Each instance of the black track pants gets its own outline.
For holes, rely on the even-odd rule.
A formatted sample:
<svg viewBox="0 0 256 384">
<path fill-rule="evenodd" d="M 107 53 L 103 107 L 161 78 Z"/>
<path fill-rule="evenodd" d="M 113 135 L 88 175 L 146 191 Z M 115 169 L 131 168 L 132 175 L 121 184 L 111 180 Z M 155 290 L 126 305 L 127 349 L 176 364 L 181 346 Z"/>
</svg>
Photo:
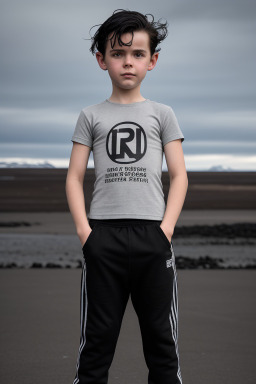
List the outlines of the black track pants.
<svg viewBox="0 0 256 384">
<path fill-rule="evenodd" d="M 106 384 L 108 380 L 108 372 L 113 359 L 123 317 L 130 294 L 133 305 L 138 317 L 142 338 L 144 357 L 149 370 L 148 377 L 148 384 L 182 384 L 178 350 L 178 303 L 177 278 L 173 245 L 168 239 L 160 227 L 161 221 L 134 219 L 118 219 L 104 220 L 88 219 L 92 230 L 83 247 L 84 259 L 81 282 L 81 335 L 77 361 L 77 371 L 73 384 Z"/>
</svg>

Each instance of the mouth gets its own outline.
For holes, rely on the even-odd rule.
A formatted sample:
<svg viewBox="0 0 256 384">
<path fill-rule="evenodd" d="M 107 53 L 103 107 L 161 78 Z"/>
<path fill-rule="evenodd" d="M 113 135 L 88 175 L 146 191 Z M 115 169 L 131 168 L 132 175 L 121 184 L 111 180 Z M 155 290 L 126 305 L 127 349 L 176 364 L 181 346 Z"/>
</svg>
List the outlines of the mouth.
<svg viewBox="0 0 256 384">
<path fill-rule="evenodd" d="M 132 76 L 136 76 L 134 74 L 130 73 L 125 73 L 120 76 L 126 76 L 124 77 L 128 76 L 131 77 Z"/>
</svg>

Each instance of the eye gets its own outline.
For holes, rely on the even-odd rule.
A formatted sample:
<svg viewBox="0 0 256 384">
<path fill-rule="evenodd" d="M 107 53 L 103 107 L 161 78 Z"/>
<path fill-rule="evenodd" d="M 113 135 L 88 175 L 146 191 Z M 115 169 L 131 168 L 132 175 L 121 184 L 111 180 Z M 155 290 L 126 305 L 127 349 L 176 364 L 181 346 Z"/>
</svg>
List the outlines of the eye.
<svg viewBox="0 0 256 384">
<path fill-rule="evenodd" d="M 119 57 L 120 55 L 120 53 L 116 52 L 111 55 L 114 57 Z"/>
<path fill-rule="evenodd" d="M 137 57 L 143 57 L 144 56 L 142 52 L 138 52 L 134 55 Z"/>
</svg>

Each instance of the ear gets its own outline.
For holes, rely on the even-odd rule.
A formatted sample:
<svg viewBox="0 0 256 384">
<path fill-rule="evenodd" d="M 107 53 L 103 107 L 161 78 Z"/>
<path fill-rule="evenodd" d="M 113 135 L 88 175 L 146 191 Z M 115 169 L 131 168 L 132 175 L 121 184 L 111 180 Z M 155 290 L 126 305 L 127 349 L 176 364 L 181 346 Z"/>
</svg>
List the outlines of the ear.
<svg viewBox="0 0 256 384">
<path fill-rule="evenodd" d="M 96 58 L 101 69 L 106 70 L 107 70 L 107 67 L 103 58 L 103 54 L 99 52 L 96 52 Z"/>
<path fill-rule="evenodd" d="M 151 58 L 150 63 L 148 67 L 148 71 L 150 71 L 155 67 L 159 56 L 159 52 L 157 52 L 153 54 Z"/>
</svg>

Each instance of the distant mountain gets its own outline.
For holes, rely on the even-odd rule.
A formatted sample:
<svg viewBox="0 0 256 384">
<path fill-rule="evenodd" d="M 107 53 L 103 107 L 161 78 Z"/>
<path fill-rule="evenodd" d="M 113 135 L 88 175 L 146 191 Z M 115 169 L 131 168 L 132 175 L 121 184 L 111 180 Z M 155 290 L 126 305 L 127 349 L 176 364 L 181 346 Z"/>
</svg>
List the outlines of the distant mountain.
<svg viewBox="0 0 256 384">
<path fill-rule="evenodd" d="M 54 166 L 47 161 L 40 163 L 34 162 L 36 163 L 29 163 L 25 161 L 26 162 L 0 162 L 0 168 L 57 168 Z"/>
<path fill-rule="evenodd" d="M 6 161 L 0 161 L 0 168 L 56 168 L 68 168 L 68 158 L 66 162 L 59 163 L 59 160 L 54 166 L 53 162 L 35 159 L 35 161 L 34 162 L 30 161 L 10 162 Z M 187 171 L 194 172 L 192 171 L 199 172 L 237 172 L 250 171 L 252 170 L 239 169 L 241 170 L 234 169 L 230 167 L 221 165 L 217 165 L 213 166 L 208 169 L 187 169 Z M 94 163 L 93 161 L 89 161 L 88 166 L 88 168 L 94 168 Z M 164 163 L 163 169 L 164 173 L 168 171 Z"/>
<path fill-rule="evenodd" d="M 213 166 L 208 169 L 208 171 L 217 172 L 222 172 L 227 171 L 231 172 L 232 171 L 237 171 L 235 170 L 230 167 L 219 165 L 215 165 L 217 166 Z"/>
</svg>

